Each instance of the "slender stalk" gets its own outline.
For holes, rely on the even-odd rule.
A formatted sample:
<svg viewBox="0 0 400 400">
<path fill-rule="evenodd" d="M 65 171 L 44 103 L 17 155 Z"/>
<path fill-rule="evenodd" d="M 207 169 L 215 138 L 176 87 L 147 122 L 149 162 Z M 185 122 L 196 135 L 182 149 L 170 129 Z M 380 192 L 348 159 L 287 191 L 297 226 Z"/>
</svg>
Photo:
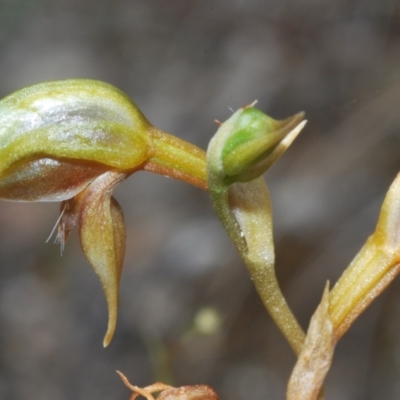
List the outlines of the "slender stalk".
<svg viewBox="0 0 400 400">
<path fill-rule="evenodd" d="M 204 190 L 208 189 L 206 177 L 206 155 L 205 151 L 196 146 L 189 143 L 170 134 L 164 132 L 152 126 L 149 131 L 149 135 L 151 142 L 151 154 L 144 166 L 144 170 L 153 172 L 187 182 Z"/>
<path fill-rule="evenodd" d="M 246 265 L 258 293 L 265 307 L 278 327 L 289 343 L 296 355 L 300 354 L 305 339 L 305 335 L 289 307 L 282 293 L 275 275 L 274 264 L 275 259 L 272 232 L 272 213 L 268 189 L 262 177 L 246 183 L 237 183 L 216 192 L 210 189 L 211 195 L 215 209 L 222 223 Z"/>
</svg>

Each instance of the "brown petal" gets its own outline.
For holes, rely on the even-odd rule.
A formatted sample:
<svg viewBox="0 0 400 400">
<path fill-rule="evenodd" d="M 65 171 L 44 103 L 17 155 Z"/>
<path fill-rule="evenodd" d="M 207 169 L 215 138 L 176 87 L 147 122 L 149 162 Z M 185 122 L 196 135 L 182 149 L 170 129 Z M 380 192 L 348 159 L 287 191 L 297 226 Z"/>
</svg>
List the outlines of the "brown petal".
<svg viewBox="0 0 400 400">
<path fill-rule="evenodd" d="M 104 174 L 95 180 L 82 194 L 79 216 L 80 236 L 82 248 L 85 254 L 101 281 L 105 294 L 108 306 L 109 318 L 107 331 L 103 342 L 106 347 L 111 341 L 116 325 L 118 301 L 118 291 L 125 249 L 125 228 L 122 211 L 118 203 L 111 195 L 113 188 L 127 176 L 123 173 L 111 171 Z"/>
<path fill-rule="evenodd" d="M 71 160 L 60 160 L 48 158 L 41 158 L 26 161 L 15 165 L 7 170 L 2 172 L 0 182 L 0 198 L 7 200 L 20 201 L 62 201 L 73 197 L 83 190 L 94 179 L 107 171 L 107 166 L 92 162 L 90 163 Z"/>
</svg>

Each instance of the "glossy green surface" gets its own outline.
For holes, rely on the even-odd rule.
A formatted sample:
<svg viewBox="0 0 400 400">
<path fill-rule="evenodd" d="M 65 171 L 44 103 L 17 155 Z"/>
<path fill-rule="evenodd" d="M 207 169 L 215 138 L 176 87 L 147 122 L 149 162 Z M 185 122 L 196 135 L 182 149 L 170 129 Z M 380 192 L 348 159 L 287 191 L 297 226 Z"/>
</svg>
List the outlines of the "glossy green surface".
<svg viewBox="0 0 400 400">
<path fill-rule="evenodd" d="M 122 92 L 111 85 L 99 81 L 79 79 L 43 83 L 20 90 L 8 96 L 0 101 L 0 182 L 0 197 L 18 200 L 41 200 L 37 193 L 30 198 L 26 193 L 21 199 L 13 188 L 13 184 L 20 185 L 22 179 L 33 185 L 40 185 L 50 175 L 56 177 L 58 172 L 63 172 L 52 183 L 52 189 L 42 191 L 43 200 L 60 200 L 74 194 L 96 176 L 108 169 L 113 168 L 123 171 L 134 170 L 141 166 L 149 156 L 150 146 L 147 134 L 150 124 L 130 99 Z M 66 171 L 80 170 L 80 181 L 70 182 L 70 193 L 61 195 L 63 185 L 61 181 Z"/>
</svg>

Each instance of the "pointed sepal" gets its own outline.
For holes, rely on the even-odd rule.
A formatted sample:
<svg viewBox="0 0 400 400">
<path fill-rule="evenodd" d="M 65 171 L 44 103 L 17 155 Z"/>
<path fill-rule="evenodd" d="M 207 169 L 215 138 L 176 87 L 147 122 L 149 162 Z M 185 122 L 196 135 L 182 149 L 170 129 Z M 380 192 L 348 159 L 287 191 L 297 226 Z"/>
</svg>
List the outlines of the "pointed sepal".
<svg viewBox="0 0 400 400">
<path fill-rule="evenodd" d="M 87 258 L 100 279 L 104 290 L 109 312 L 108 328 L 103 343 L 105 347 L 110 343 L 116 326 L 118 302 L 118 292 L 125 250 L 125 226 L 122 211 L 118 203 L 111 195 L 115 185 L 125 178 L 124 174 L 116 172 L 108 172 L 97 179 L 82 193 L 80 201 L 79 222 L 80 239 L 83 250 Z"/>
</svg>

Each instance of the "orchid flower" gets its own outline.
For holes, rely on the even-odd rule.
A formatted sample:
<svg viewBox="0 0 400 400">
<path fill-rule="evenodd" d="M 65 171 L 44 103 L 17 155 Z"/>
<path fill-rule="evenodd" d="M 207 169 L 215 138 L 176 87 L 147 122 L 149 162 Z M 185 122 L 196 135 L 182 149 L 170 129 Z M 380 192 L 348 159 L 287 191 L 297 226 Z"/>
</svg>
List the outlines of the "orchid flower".
<svg viewBox="0 0 400 400">
<path fill-rule="evenodd" d="M 207 177 L 211 199 L 215 210 L 221 222 L 242 258 L 255 285 L 262 302 L 296 354 L 301 353 L 305 335 L 289 307 L 279 287 L 274 270 L 274 250 L 272 226 L 272 210 L 267 185 L 261 175 L 283 154 L 300 132 L 306 123 L 303 119 L 304 114 L 300 113 L 281 121 L 274 120 L 262 112 L 253 108 L 253 104 L 237 110 L 228 120 L 224 122 L 210 142 L 207 152 Z"/>
<path fill-rule="evenodd" d="M 108 326 L 103 345 L 109 345 L 114 332 L 117 318 L 118 290 L 125 249 L 125 229 L 122 211 L 118 203 L 112 196 L 113 189 L 122 181 L 138 170 L 146 170 L 185 181 L 206 190 L 205 151 L 153 127 L 129 97 L 115 87 L 102 82 L 78 79 L 43 83 L 20 90 L 0 100 L 0 198 L 15 201 L 62 201 L 57 239 L 63 247 L 74 225 L 79 225 L 80 240 L 84 253 L 100 279 L 106 296 L 109 315 Z"/>
</svg>

